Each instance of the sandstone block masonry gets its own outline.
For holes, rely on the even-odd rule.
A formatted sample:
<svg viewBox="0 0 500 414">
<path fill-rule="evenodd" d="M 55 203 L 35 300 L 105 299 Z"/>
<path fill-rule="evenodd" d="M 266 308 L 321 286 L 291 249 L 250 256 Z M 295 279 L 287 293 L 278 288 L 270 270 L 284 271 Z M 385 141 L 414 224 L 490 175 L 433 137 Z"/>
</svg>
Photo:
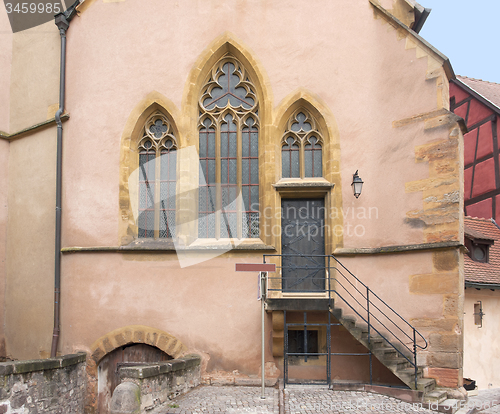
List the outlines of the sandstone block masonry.
<svg viewBox="0 0 500 414">
<path fill-rule="evenodd" d="M 86 353 L 80 353 L 53 358 L 36 360 L 13 361 L 0 363 L 0 414 L 40 414 L 45 413 L 56 414 L 83 414 L 86 380 L 85 372 L 86 358 Z"/>
<path fill-rule="evenodd" d="M 201 357 L 195 354 L 191 354 L 184 357 L 155 364 L 120 368 L 120 378 L 122 383 L 129 382 L 135 383 L 140 388 L 140 412 L 143 413 L 157 406 L 159 406 L 199 385 L 201 380 L 200 369 Z M 120 403 L 115 401 L 115 392 L 112 399 L 111 407 L 119 407 Z M 123 412 L 125 411 L 117 409 L 116 412 Z"/>
</svg>

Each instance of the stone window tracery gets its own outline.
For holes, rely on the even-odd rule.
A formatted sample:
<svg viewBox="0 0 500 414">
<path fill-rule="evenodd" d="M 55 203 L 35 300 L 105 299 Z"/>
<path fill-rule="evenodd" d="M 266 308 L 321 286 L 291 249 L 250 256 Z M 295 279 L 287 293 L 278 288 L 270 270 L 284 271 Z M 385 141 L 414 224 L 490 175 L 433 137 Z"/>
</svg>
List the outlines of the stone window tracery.
<svg viewBox="0 0 500 414">
<path fill-rule="evenodd" d="M 226 55 L 215 64 L 203 88 L 199 101 L 199 153 L 200 167 L 198 213 L 198 238 L 259 238 L 259 170 L 258 147 L 260 125 L 256 89 L 243 65 L 231 55 Z"/>
<path fill-rule="evenodd" d="M 304 107 L 294 112 L 287 122 L 285 133 L 283 135 L 281 144 L 282 164 L 282 178 L 293 178 L 322 177 L 322 155 L 323 137 L 318 129 L 316 120 Z"/>
<path fill-rule="evenodd" d="M 155 112 L 145 121 L 142 136 L 138 143 L 139 169 L 139 196 L 137 225 L 139 238 L 171 238 L 176 236 L 176 194 L 177 142 L 170 121 L 162 112 Z"/>
</svg>

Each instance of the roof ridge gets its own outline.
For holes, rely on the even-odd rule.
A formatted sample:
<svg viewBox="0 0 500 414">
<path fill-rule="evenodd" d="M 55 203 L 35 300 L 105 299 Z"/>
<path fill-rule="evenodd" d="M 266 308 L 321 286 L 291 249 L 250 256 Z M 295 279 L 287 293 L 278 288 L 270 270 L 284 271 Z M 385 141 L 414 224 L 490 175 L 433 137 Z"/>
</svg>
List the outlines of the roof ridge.
<svg viewBox="0 0 500 414">
<path fill-rule="evenodd" d="M 492 222 L 493 219 L 492 218 L 488 219 L 481 217 L 465 216 L 464 217 L 465 219 L 478 220 L 488 222 Z"/>
<path fill-rule="evenodd" d="M 490 81 L 476 78 L 469 77 L 461 75 L 457 75 L 457 77 L 471 80 L 476 81 L 484 82 L 487 83 L 495 85 L 500 85 L 500 83 Z"/>
</svg>

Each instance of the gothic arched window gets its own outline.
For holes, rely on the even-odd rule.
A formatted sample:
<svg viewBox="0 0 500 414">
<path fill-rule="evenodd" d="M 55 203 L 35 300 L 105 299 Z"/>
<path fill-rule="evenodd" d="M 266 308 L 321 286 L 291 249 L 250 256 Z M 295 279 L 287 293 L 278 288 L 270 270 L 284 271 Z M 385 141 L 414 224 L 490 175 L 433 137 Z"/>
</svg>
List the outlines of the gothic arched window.
<svg viewBox="0 0 500 414">
<path fill-rule="evenodd" d="M 230 55 L 226 55 L 215 64 L 203 88 L 199 101 L 199 147 L 200 171 L 198 210 L 198 238 L 259 238 L 259 168 L 258 151 L 259 127 L 258 100 L 254 85 L 244 67 L 239 61 Z"/>
<path fill-rule="evenodd" d="M 289 178 L 322 177 L 322 152 L 323 138 L 317 127 L 317 123 L 310 113 L 303 108 L 295 111 L 289 119 L 284 133 L 282 139 L 282 178 Z"/>
<path fill-rule="evenodd" d="M 173 238 L 176 233 L 176 190 L 177 144 L 171 124 L 165 115 L 160 112 L 156 112 L 147 119 L 144 126 L 142 136 L 138 144 L 139 166 L 139 196 L 137 225 L 138 225 L 138 238 Z"/>
</svg>

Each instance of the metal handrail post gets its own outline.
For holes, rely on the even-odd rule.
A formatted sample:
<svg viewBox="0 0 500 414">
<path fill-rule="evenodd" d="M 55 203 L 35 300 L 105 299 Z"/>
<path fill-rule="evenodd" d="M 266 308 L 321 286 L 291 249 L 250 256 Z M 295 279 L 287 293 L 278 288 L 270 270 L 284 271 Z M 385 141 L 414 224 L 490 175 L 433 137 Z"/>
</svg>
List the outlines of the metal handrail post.
<svg viewBox="0 0 500 414">
<path fill-rule="evenodd" d="M 414 327 L 413 329 L 413 343 L 414 361 L 414 365 L 415 385 L 415 390 L 417 390 L 417 377 L 418 373 L 417 360 L 417 352 L 416 335 L 416 331 Z"/>
<path fill-rule="evenodd" d="M 330 264 L 331 266 L 330 260 L 330 256 L 328 256 L 328 289 L 329 305 L 331 308 L 331 277 Z"/>
<path fill-rule="evenodd" d="M 370 301 L 369 296 L 370 290 L 367 286 L 366 298 L 367 302 L 366 310 L 367 308 L 367 313 L 368 333 L 368 340 L 369 360 L 370 380 L 370 386 L 372 383 L 372 359 L 371 338 L 371 331 L 370 310 Z"/>
</svg>

